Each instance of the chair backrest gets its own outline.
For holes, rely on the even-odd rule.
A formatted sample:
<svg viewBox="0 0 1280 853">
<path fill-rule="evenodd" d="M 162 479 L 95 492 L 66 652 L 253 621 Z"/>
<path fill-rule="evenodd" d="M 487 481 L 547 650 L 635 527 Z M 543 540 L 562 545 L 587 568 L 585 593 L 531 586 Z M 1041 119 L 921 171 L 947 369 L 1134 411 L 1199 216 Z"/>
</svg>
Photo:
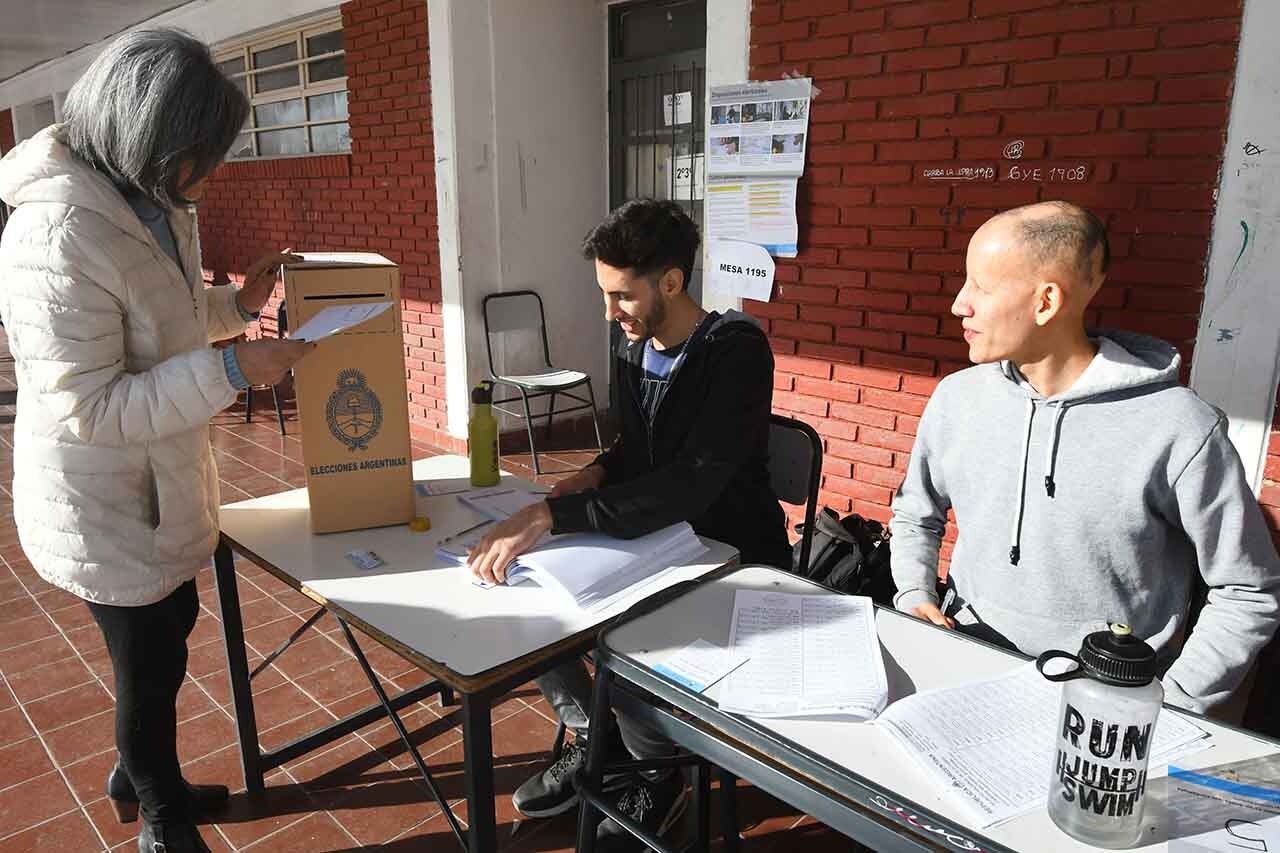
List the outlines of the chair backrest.
<svg viewBox="0 0 1280 853">
<path fill-rule="evenodd" d="M 801 421 L 774 414 L 770 418 L 768 466 L 771 486 L 779 499 L 792 505 L 805 505 L 805 518 L 802 539 L 800 564 L 797 568 L 802 573 L 807 571 L 818 499 L 823 454 L 821 438 L 812 427 Z"/>
<path fill-rule="evenodd" d="M 490 334 L 526 330 L 535 330 L 539 333 L 545 364 L 551 366 L 544 311 L 540 296 L 533 290 L 519 290 L 485 295 L 482 304 L 482 311 L 485 328 L 485 338 L 490 374 L 496 376 L 492 353 Z"/>
</svg>

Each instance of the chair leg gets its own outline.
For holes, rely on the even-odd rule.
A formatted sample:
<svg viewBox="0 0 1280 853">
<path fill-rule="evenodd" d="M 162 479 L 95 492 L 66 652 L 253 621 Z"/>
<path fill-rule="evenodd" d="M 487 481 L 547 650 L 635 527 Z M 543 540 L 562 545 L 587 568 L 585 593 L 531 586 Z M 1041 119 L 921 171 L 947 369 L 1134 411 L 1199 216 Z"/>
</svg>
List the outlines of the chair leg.
<svg viewBox="0 0 1280 853">
<path fill-rule="evenodd" d="M 246 390 L 246 405 L 245 422 L 250 424 L 251 420 L 253 403 L 253 387 L 249 386 Z"/>
<path fill-rule="evenodd" d="M 523 389 L 520 389 L 521 396 L 524 408 L 526 427 L 535 476 L 541 476 L 541 472 L 535 444 L 533 423 L 528 396 Z"/>
<path fill-rule="evenodd" d="M 591 406 L 591 411 L 596 439 L 600 453 L 604 452 L 602 441 L 597 409 L 590 379 L 588 378 L 586 386 Z"/>
<path fill-rule="evenodd" d="M 547 412 L 546 439 L 548 446 L 551 446 L 552 432 L 552 425 L 556 399 L 556 392 L 550 393 L 550 401 Z"/>
<path fill-rule="evenodd" d="M 272 385 L 271 388 L 273 399 L 278 420 L 280 432 L 283 437 L 286 433 L 284 413 L 281 404 L 279 390 L 277 385 Z"/>
</svg>

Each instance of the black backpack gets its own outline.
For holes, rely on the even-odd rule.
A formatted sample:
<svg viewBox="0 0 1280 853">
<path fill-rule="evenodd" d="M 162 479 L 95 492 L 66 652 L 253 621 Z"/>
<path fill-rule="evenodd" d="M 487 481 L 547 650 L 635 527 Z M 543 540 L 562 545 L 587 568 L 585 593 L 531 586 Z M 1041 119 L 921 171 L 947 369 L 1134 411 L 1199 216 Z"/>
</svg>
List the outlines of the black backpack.
<svg viewBox="0 0 1280 853">
<path fill-rule="evenodd" d="M 801 541 L 793 546 L 792 571 L 840 592 L 868 596 L 880 604 L 891 607 L 896 590 L 891 576 L 889 534 L 882 523 L 853 514 L 841 519 L 835 511 L 825 507 L 816 515 L 808 571 L 800 573 Z M 803 525 L 797 525 L 797 532 L 804 534 Z"/>
</svg>

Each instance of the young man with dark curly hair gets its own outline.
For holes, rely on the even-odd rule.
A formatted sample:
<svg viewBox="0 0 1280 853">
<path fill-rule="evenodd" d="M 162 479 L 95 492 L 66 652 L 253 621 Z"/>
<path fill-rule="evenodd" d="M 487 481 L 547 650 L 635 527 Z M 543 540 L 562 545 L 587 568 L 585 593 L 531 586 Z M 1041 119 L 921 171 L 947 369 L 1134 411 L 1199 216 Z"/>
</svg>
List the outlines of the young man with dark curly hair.
<svg viewBox="0 0 1280 853">
<path fill-rule="evenodd" d="M 583 255 L 593 261 L 607 319 L 622 331 L 612 360 L 611 407 L 620 424 L 620 434 L 612 446 L 587 467 L 557 484 L 549 498 L 520 512 L 495 527 L 472 552 L 469 565 L 479 578 L 502 583 L 508 563 L 547 533 L 595 532 L 623 538 L 637 537 L 678 522 L 689 522 L 697 533 L 736 546 L 744 563 L 791 564 L 784 515 L 770 485 L 767 467 L 769 420 L 772 399 L 773 357 L 765 335 L 751 317 L 737 311 L 706 312 L 687 290 L 700 241 L 697 226 L 675 202 L 644 199 L 623 204 L 585 237 Z M 514 795 L 515 806 L 528 817 L 564 813 L 578 802 L 571 778 L 584 759 L 591 683 L 584 666 L 576 661 L 537 680 L 561 720 L 577 734 L 559 760 L 523 784 Z M 612 780 L 620 809 L 654 833 L 664 832 L 684 810 L 684 785 L 678 772 L 670 771 Z M 618 714 L 618 728 L 609 734 L 615 752 L 646 758 L 672 754 L 673 745 Z M 638 849 L 635 842 L 610 819 L 598 828 L 598 850 Z"/>
</svg>

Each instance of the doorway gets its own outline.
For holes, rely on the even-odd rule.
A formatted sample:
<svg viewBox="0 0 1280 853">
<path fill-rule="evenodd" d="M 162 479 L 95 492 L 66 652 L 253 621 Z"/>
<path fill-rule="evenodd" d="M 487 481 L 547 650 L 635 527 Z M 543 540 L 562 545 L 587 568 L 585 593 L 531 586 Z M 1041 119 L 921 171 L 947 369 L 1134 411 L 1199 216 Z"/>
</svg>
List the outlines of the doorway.
<svg viewBox="0 0 1280 853">
<path fill-rule="evenodd" d="M 702 231 L 704 180 L 704 112 L 707 0 L 667 0 L 620 4 L 609 7 L 609 196 L 611 209 L 631 199 L 645 197 L 679 201 Z M 701 299 L 702 259 L 700 252 L 688 288 L 695 301 Z"/>
</svg>

